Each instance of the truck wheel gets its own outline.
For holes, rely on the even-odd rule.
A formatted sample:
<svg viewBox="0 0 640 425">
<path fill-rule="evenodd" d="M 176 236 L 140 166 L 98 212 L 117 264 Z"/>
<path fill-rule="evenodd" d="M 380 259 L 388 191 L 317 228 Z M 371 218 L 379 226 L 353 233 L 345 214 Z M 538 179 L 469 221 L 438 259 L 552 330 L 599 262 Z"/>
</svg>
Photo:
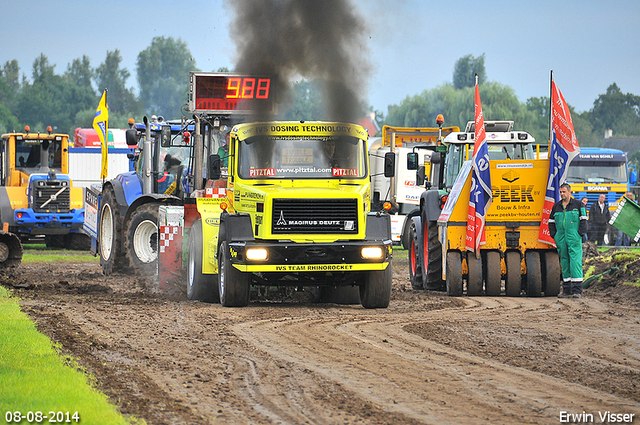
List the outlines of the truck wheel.
<svg viewBox="0 0 640 425">
<path fill-rule="evenodd" d="M 152 275 L 157 273 L 158 243 L 158 225 L 159 203 L 150 203 L 141 205 L 132 213 L 127 225 L 126 236 L 126 248 L 130 266 L 139 274 L 144 275 Z"/>
<path fill-rule="evenodd" d="M 369 271 L 366 276 L 364 282 L 360 287 L 360 298 L 362 306 L 369 309 L 374 308 L 387 308 L 389 304 L 392 290 L 392 260 L 390 260 L 386 269 L 384 270 Z"/>
<path fill-rule="evenodd" d="M 89 251 L 91 248 L 91 237 L 85 233 L 81 233 L 77 232 L 66 235 L 65 240 L 65 248 L 72 250 L 83 251 Z"/>
<path fill-rule="evenodd" d="M 53 249 L 57 248 L 60 249 L 65 248 L 65 240 L 64 235 L 45 235 L 45 246 L 48 248 Z"/>
<path fill-rule="evenodd" d="M 418 236 L 415 224 L 412 220 L 409 229 L 409 237 L 410 241 L 409 246 L 408 253 L 410 281 L 412 288 L 416 290 L 423 289 L 422 272 L 418 255 L 419 250 L 418 241 Z"/>
<path fill-rule="evenodd" d="M 561 271 L 559 259 L 557 252 L 549 251 L 544 253 L 544 266 L 545 272 L 543 276 L 543 289 L 546 297 L 559 295 L 561 284 Z"/>
<path fill-rule="evenodd" d="M 519 296 L 521 291 L 521 262 L 520 253 L 515 251 L 506 252 L 506 265 L 507 273 L 505 281 L 505 291 L 507 296 L 514 297 Z"/>
<path fill-rule="evenodd" d="M 527 251 L 525 254 L 525 261 L 527 269 L 527 296 L 532 297 L 540 297 L 542 289 L 542 275 L 541 277 L 542 270 L 539 252 L 531 251 Z"/>
<path fill-rule="evenodd" d="M 438 230 L 436 221 L 430 221 L 423 220 L 424 233 L 423 238 L 423 253 L 421 267 L 423 272 L 422 276 L 423 280 L 423 288 L 431 290 L 442 290 L 443 285 L 442 276 L 442 250 L 441 245 L 438 239 Z"/>
<path fill-rule="evenodd" d="M 202 274 L 203 242 L 202 221 L 197 219 L 194 223 L 189 235 L 189 243 L 187 273 L 187 295 L 189 300 L 200 300 L 206 302 L 214 303 L 219 302 L 219 298 L 217 280 L 217 275 Z"/>
<path fill-rule="evenodd" d="M 223 241 L 219 248 L 219 294 L 221 304 L 226 307 L 240 307 L 245 306 L 249 303 L 250 274 L 241 272 L 232 266 L 230 259 L 230 249 L 226 241 Z"/>
<path fill-rule="evenodd" d="M 121 237 L 122 231 L 122 224 L 118 206 L 113 190 L 107 188 L 102 197 L 102 206 L 100 211 L 99 222 L 98 242 L 99 246 L 98 252 L 100 256 L 100 262 L 104 275 L 110 275 L 115 269 L 121 269 L 124 265 L 123 254 L 121 250 L 122 241 Z"/>
<path fill-rule="evenodd" d="M 475 254 L 470 251 L 467 255 L 468 274 L 467 283 L 467 296 L 478 296 L 482 295 L 483 283 L 482 263 L 481 259 L 476 258 Z"/>
<path fill-rule="evenodd" d="M 486 253 L 485 260 L 485 294 L 488 296 L 500 296 L 501 292 L 501 260 L 500 253 L 495 251 L 490 251 Z"/>
<path fill-rule="evenodd" d="M 462 265 L 461 254 L 456 251 L 451 251 L 447 253 L 446 272 L 446 291 L 448 296 L 462 296 Z"/>
</svg>

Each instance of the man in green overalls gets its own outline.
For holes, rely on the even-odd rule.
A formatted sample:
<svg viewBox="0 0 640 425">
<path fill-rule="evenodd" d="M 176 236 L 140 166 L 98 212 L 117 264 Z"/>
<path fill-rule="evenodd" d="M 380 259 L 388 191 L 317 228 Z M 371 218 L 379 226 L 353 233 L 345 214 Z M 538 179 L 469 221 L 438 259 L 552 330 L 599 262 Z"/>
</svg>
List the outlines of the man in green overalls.
<svg viewBox="0 0 640 425">
<path fill-rule="evenodd" d="M 583 278 L 582 259 L 583 254 L 582 245 L 582 237 L 586 232 L 588 219 L 584 205 L 579 201 L 571 197 L 571 186 L 565 183 L 559 187 L 560 200 L 553 206 L 549 220 L 549 231 L 556 243 L 561 263 L 563 282 L 563 292 L 557 296 L 563 298 L 581 298 Z"/>
</svg>

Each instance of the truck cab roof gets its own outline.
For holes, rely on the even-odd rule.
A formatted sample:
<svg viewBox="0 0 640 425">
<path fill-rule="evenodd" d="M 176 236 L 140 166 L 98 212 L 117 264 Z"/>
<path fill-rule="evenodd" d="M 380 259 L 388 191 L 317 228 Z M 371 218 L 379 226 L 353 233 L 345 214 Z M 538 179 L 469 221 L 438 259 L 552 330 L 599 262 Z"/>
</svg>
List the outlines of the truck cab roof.
<svg viewBox="0 0 640 425">
<path fill-rule="evenodd" d="M 506 143 L 525 144 L 533 145 L 536 139 L 529 133 L 522 131 L 513 131 L 513 121 L 485 121 L 486 140 L 488 144 L 502 144 Z M 448 144 L 472 144 L 475 137 L 475 123 L 469 120 L 464 132 L 455 132 L 450 134 L 444 139 L 443 143 Z"/>
</svg>

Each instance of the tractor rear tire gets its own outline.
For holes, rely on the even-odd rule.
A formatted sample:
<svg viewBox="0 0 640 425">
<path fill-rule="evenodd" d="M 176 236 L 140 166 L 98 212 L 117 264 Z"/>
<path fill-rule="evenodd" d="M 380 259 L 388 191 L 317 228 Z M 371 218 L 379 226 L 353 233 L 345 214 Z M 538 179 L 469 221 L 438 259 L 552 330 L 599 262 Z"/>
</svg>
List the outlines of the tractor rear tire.
<svg viewBox="0 0 640 425">
<path fill-rule="evenodd" d="M 377 308 L 387 308 L 390 302 L 392 287 L 392 273 L 393 269 L 392 260 L 390 260 L 386 269 L 382 270 L 370 271 L 366 273 L 365 280 L 360 286 L 360 300 L 363 307 L 368 309 Z"/>
<path fill-rule="evenodd" d="M 418 254 L 419 250 L 418 239 L 418 235 L 415 223 L 412 221 L 409 228 L 409 237 L 410 241 L 408 249 L 409 270 L 410 282 L 413 289 L 418 290 L 423 289 L 422 271 Z"/>
<path fill-rule="evenodd" d="M 219 302 L 218 284 L 217 286 L 218 275 L 214 274 L 202 274 L 203 247 L 203 237 L 202 224 L 201 220 L 196 220 L 191 229 L 189 236 L 189 244 L 187 274 L 187 296 L 189 300 L 198 300 L 210 303 L 215 303 Z"/>
<path fill-rule="evenodd" d="M 442 248 L 438 238 L 438 227 L 436 221 L 430 221 L 423 220 L 422 223 L 424 230 L 423 241 L 423 251 L 421 267 L 422 271 L 423 285 L 424 289 L 433 290 L 443 290 L 442 271 Z"/>
<path fill-rule="evenodd" d="M 99 217 L 98 247 L 98 251 L 100 258 L 100 264 L 105 275 L 110 275 L 115 270 L 121 271 L 126 268 L 126 262 L 122 250 L 122 222 L 119 207 L 116 200 L 115 194 L 112 189 L 108 188 L 102 195 L 102 204 Z"/>
<path fill-rule="evenodd" d="M 132 213 L 128 221 L 126 235 L 126 252 L 130 265 L 138 275 L 153 275 L 157 272 L 158 250 L 158 241 L 159 203 L 148 203 L 140 206 Z"/>
<path fill-rule="evenodd" d="M 241 272 L 232 266 L 231 259 L 230 249 L 226 241 L 223 241 L 219 248 L 219 272 L 218 277 L 220 301 L 223 306 L 228 307 L 242 307 L 248 305 L 249 301 L 250 280 L 251 277 L 249 273 Z"/>
</svg>

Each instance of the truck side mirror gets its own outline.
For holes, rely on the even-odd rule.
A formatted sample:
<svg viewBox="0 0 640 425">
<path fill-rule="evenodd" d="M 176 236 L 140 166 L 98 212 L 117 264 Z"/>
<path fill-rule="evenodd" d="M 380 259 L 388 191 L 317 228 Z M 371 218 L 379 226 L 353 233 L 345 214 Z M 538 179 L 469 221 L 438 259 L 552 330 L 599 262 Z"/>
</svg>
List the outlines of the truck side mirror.
<svg viewBox="0 0 640 425">
<path fill-rule="evenodd" d="M 138 142 L 137 137 L 137 130 L 135 129 L 127 129 L 125 133 L 126 142 L 128 146 L 137 146 Z"/>
<path fill-rule="evenodd" d="M 394 177 L 395 173 L 395 153 L 393 152 L 388 152 L 385 154 L 384 161 L 384 176 L 388 178 L 393 177 Z"/>
<path fill-rule="evenodd" d="M 418 168 L 418 153 L 416 152 L 411 152 L 407 154 L 407 169 L 410 170 L 417 170 Z"/>
<path fill-rule="evenodd" d="M 637 172 L 634 170 L 632 170 L 629 174 L 629 183 L 632 185 L 636 185 L 637 181 Z"/>
<path fill-rule="evenodd" d="M 217 154 L 213 154 L 208 157 L 207 164 L 207 178 L 210 180 L 218 180 L 221 175 L 221 165 L 220 156 Z"/>
<path fill-rule="evenodd" d="M 421 167 L 418 167 L 416 175 L 416 185 L 419 186 L 423 186 L 425 182 L 425 167 L 423 166 L 419 166 Z"/>
<path fill-rule="evenodd" d="M 171 145 L 171 126 L 169 125 L 163 125 L 161 128 L 161 146 L 164 147 L 170 147 Z"/>
</svg>

